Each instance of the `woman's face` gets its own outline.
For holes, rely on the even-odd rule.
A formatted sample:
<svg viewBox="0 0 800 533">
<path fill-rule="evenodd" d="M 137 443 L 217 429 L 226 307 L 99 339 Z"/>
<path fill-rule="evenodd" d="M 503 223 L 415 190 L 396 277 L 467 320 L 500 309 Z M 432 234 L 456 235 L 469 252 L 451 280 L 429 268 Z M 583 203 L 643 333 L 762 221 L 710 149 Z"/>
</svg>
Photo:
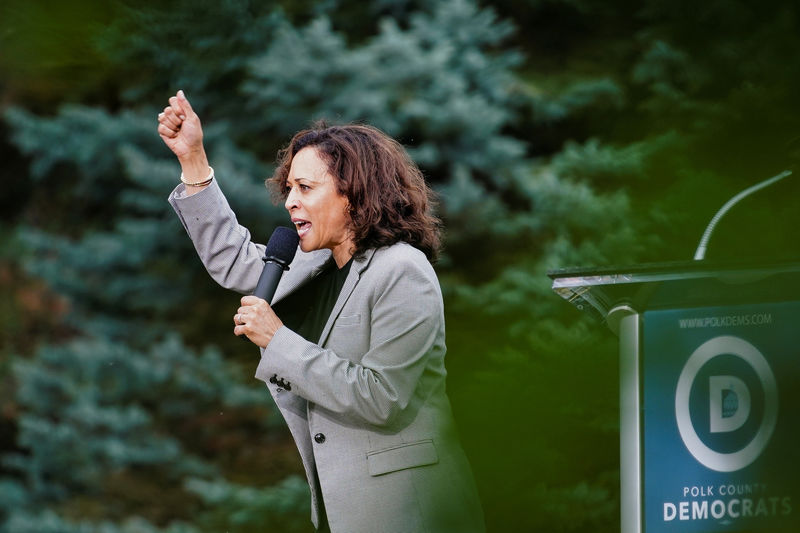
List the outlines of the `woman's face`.
<svg viewBox="0 0 800 533">
<path fill-rule="evenodd" d="M 335 261 L 340 268 L 351 258 L 354 247 L 351 232 L 348 226 L 349 220 L 348 210 L 349 204 L 345 196 L 340 195 L 336 189 L 335 178 L 328 173 L 327 165 L 318 154 L 317 149 L 312 146 L 301 149 L 293 158 L 287 179 L 288 194 L 285 202 L 285 206 L 299 234 L 301 250 L 305 252 L 326 248 L 332 250 Z"/>
</svg>

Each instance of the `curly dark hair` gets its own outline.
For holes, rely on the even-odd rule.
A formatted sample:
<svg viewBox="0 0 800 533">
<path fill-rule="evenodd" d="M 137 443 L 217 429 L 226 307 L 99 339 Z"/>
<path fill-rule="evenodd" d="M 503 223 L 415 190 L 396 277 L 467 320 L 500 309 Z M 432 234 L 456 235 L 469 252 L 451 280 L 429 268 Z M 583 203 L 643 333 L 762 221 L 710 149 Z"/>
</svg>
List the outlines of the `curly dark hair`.
<svg viewBox="0 0 800 533">
<path fill-rule="evenodd" d="M 346 197 L 351 207 L 349 213 L 355 246 L 354 255 L 359 256 L 366 250 L 390 245 L 403 241 L 423 251 L 431 263 L 437 259 L 440 248 L 441 221 L 434 214 L 436 202 L 434 193 L 426 183 L 422 174 L 402 145 L 375 127 L 357 124 L 329 125 L 322 121 L 313 124 L 311 128 L 296 133 L 287 146 L 279 151 L 276 171 L 267 183 L 275 199 L 285 200 L 287 193 L 287 179 L 293 157 L 304 148 L 312 146 L 327 165 L 328 172 L 335 178 L 338 193 Z"/>
</svg>

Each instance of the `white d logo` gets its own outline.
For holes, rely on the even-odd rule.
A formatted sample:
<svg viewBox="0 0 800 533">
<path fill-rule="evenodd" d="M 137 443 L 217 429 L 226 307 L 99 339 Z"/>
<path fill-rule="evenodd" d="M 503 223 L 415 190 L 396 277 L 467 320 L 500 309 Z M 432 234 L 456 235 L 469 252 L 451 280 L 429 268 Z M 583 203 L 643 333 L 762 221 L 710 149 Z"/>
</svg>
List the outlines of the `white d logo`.
<svg viewBox="0 0 800 533">
<path fill-rule="evenodd" d="M 715 471 L 732 472 L 743 468 L 752 463 L 761 453 L 767 444 L 776 425 L 778 406 L 777 385 L 773 374 L 764 356 L 750 343 L 740 338 L 731 336 L 720 336 L 709 340 L 696 349 L 687 361 L 679 377 L 675 399 L 676 420 L 681 437 L 688 450 L 701 464 Z M 763 419 L 759 428 L 752 440 L 740 450 L 730 453 L 720 453 L 711 449 L 701 441 L 692 424 L 689 406 L 689 400 L 692 386 L 699 371 L 707 362 L 720 355 L 733 355 L 747 362 L 754 370 L 761 382 L 764 392 L 764 406 Z M 750 391 L 742 380 L 733 376 L 710 376 L 709 385 L 710 431 L 717 433 L 734 431 L 744 425 L 750 412 Z M 726 392 L 728 399 L 723 401 Z"/>
<path fill-rule="evenodd" d="M 732 432 L 744 425 L 750 413 L 750 392 L 746 384 L 739 377 L 727 376 L 709 376 L 709 403 L 710 433 Z"/>
</svg>

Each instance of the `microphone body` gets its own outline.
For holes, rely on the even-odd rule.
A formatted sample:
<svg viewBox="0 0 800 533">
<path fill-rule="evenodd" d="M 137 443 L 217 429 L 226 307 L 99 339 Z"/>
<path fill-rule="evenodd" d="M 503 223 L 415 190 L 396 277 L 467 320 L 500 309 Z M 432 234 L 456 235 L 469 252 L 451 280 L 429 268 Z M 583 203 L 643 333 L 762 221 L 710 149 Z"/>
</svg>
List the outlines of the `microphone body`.
<svg viewBox="0 0 800 533">
<path fill-rule="evenodd" d="M 299 242 L 299 236 L 295 230 L 285 227 L 277 227 L 273 232 L 266 246 L 264 258 L 264 266 L 253 295 L 265 300 L 270 304 L 283 272 L 289 269 L 289 265 L 293 259 Z"/>
<path fill-rule="evenodd" d="M 253 295 L 265 300 L 270 304 L 275 292 L 283 272 L 289 268 L 276 261 L 265 258 L 264 259 L 265 263 Z"/>
</svg>

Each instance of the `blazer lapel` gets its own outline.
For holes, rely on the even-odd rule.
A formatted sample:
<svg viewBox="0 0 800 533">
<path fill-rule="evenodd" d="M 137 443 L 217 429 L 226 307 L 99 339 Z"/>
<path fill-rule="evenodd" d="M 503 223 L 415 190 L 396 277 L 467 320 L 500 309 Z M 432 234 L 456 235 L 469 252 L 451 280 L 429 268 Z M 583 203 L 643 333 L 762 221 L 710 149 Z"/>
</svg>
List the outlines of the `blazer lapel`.
<svg viewBox="0 0 800 533">
<path fill-rule="evenodd" d="M 296 257 L 290 266 L 289 270 L 284 273 L 272 300 L 272 305 L 276 304 L 290 295 L 323 270 L 332 256 L 330 250 L 322 250 L 305 253 L 298 249 Z"/>
<path fill-rule="evenodd" d="M 332 311 L 321 334 L 318 344 L 323 347 L 327 340 L 333 325 L 336 319 L 355 288 L 361 276 L 361 273 L 366 269 L 374 254 L 375 250 L 371 249 L 366 251 L 360 260 L 354 260 L 349 273 L 342 288 Z"/>
</svg>

